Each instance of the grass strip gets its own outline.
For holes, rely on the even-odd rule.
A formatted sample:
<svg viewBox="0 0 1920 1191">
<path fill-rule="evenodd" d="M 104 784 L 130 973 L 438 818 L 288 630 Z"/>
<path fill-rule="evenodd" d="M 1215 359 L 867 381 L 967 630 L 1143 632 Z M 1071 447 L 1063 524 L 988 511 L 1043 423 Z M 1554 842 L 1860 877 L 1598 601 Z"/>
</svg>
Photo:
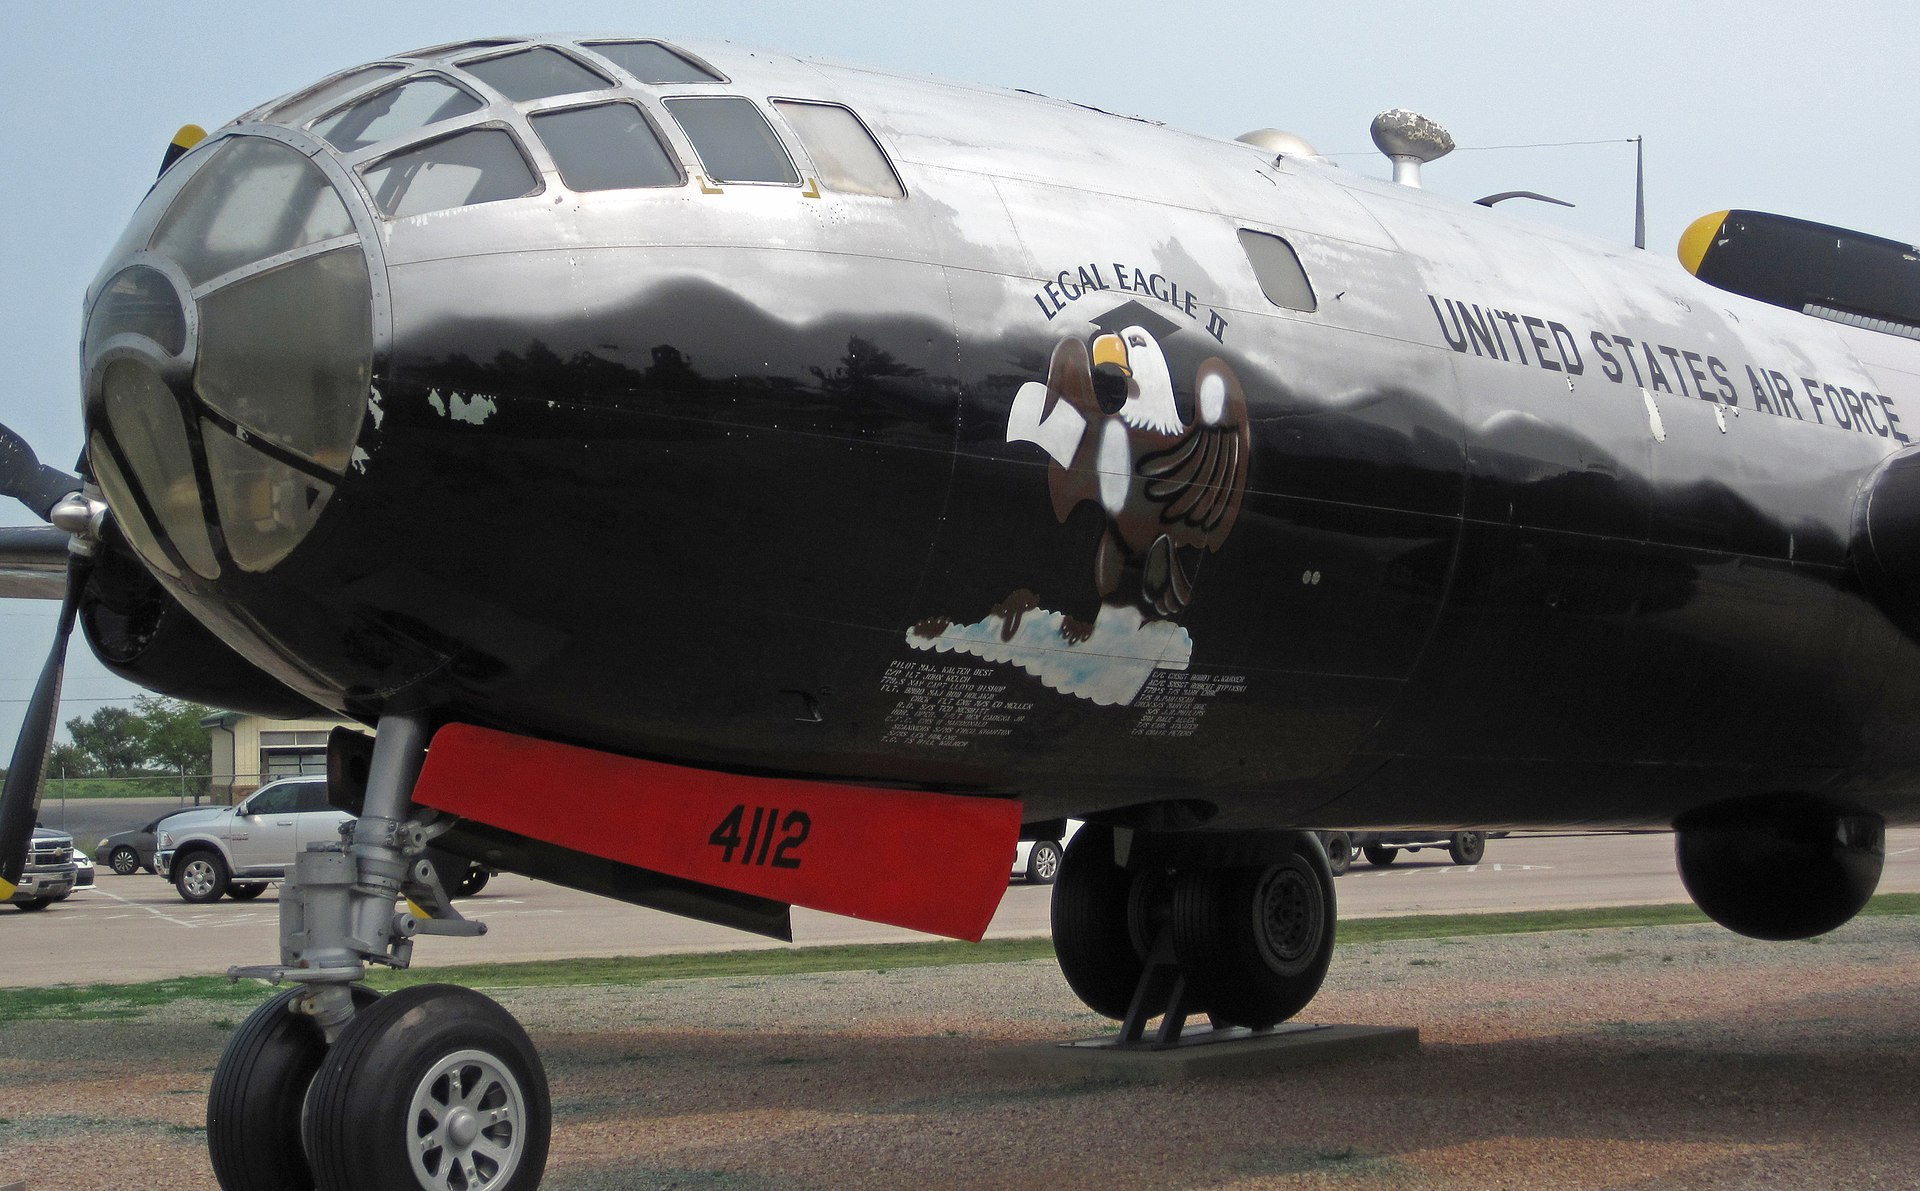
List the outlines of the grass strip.
<svg viewBox="0 0 1920 1191">
<path fill-rule="evenodd" d="M 991 939 L 977 944 L 946 942 L 809 947 L 634 957 L 588 958 L 454 966 L 373 973 L 368 983 L 384 991 L 425 983 L 453 983 L 484 989 L 636 984 L 675 979 L 770 977 L 809 973 L 891 970 L 971 964 L 1009 963 L 1053 958 L 1053 944 L 1046 938 Z M 1392 942 L 1421 939 L 1695 924 L 1709 921 L 1690 903 L 1588 909 L 1354 919 L 1339 924 L 1341 944 Z M 122 1019 L 142 1017 L 148 1009 L 188 999 L 247 1007 L 264 1000 L 274 991 L 254 982 L 235 984 L 217 975 L 133 983 L 0 988 L 0 1023 L 40 1019 Z M 1876 895 L 1861 912 L 1862 916 L 1920 916 L 1920 893 Z"/>
</svg>

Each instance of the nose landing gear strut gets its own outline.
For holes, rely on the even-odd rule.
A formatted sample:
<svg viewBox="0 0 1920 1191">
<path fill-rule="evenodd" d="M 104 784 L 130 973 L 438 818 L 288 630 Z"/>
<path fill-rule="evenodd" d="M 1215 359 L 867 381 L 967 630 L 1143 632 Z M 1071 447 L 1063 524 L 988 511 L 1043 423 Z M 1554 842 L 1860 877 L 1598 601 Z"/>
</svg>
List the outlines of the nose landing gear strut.
<svg viewBox="0 0 1920 1191">
<path fill-rule="evenodd" d="M 281 899 L 281 963 L 228 973 L 296 985 L 258 1008 L 232 1037 L 215 1071 L 208 1107 L 209 1147 L 216 1175 L 228 1191 L 527 1191 L 539 1185 L 546 1159 L 552 1114 L 544 1070 L 526 1033 L 501 1006 L 472 990 L 448 985 L 418 985 L 382 998 L 363 984 L 369 963 L 405 968 L 417 934 L 479 935 L 485 927 L 460 917 L 425 852 L 443 826 L 432 812 L 414 813 L 411 798 L 429 736 L 423 716 L 387 716 L 379 722 L 363 809 L 345 845 L 320 845 L 302 854 Z"/>
</svg>

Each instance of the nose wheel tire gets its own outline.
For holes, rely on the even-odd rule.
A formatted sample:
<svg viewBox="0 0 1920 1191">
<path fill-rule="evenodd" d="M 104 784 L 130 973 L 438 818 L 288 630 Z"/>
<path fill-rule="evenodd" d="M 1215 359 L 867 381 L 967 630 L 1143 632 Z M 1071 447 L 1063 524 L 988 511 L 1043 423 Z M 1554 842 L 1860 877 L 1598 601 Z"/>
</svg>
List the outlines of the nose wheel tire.
<svg viewBox="0 0 1920 1191">
<path fill-rule="evenodd" d="M 257 1008 L 231 1036 L 215 1069 L 208 1101 L 207 1125 L 209 1154 L 220 1186 L 231 1191 L 310 1191 L 314 1184 L 301 1146 L 301 1111 L 307 1090 L 328 1049 L 322 1033 L 312 1019 L 289 1012 L 289 1005 L 303 990 L 292 988 Z M 379 998 L 372 990 L 356 985 L 351 991 L 357 1010 L 372 1004 Z"/>
<path fill-rule="evenodd" d="M 447 985 L 422 985 L 396 992 L 354 1016 L 325 1057 L 308 1093 L 304 1127 L 305 1150 L 319 1191 L 528 1191 L 539 1186 L 547 1154 L 551 1115 L 546 1077 L 530 1039 L 504 1008 L 473 990 Z"/>
<path fill-rule="evenodd" d="M 1117 1020 L 1125 1018 L 1135 989 L 1144 971 L 1144 954 L 1130 925 L 1132 876 L 1114 861 L 1113 830 L 1100 824 L 1087 824 L 1069 841 L 1059 868 L 1051 905 L 1051 931 L 1061 972 L 1074 994 L 1093 1011 Z"/>
<path fill-rule="evenodd" d="M 1297 1014 L 1310 1002 L 1322 984 L 1332 954 L 1336 922 L 1334 885 L 1325 854 L 1312 837 L 1301 835 L 1295 850 L 1277 864 L 1182 872 L 1174 888 L 1171 923 L 1175 953 L 1194 994 L 1217 1024 L 1266 1029 Z"/>
<path fill-rule="evenodd" d="M 173 866 L 173 882 L 181 898 L 189 903 L 200 904 L 217 901 L 227 890 L 230 877 L 229 870 L 219 854 L 209 851 L 195 851 L 183 857 L 176 857 Z"/>
</svg>

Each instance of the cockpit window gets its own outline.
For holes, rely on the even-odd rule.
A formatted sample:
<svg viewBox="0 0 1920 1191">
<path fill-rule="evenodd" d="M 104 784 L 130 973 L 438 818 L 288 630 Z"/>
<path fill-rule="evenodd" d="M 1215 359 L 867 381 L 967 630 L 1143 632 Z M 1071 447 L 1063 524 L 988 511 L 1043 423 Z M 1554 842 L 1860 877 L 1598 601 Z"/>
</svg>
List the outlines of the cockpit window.
<svg viewBox="0 0 1920 1191">
<path fill-rule="evenodd" d="M 498 128 L 476 128 L 407 149 L 379 160 L 364 170 L 365 179 L 381 212 L 392 218 L 403 218 L 450 208 L 522 197 L 539 191 L 540 183 L 512 135 Z"/>
<path fill-rule="evenodd" d="M 1264 293 L 1276 306 L 1307 312 L 1316 311 L 1317 303 L 1311 284 L 1291 244 L 1281 237 L 1241 228 L 1238 236 Z"/>
<path fill-rule="evenodd" d="M 319 168 L 302 154 L 279 142 L 257 137 L 235 137 L 193 176 L 157 227 L 149 247 L 176 260 L 196 286 L 238 268 L 300 246 L 351 233 L 355 230 L 346 208 Z"/>
<path fill-rule="evenodd" d="M 459 63 L 461 68 L 514 102 L 605 89 L 613 86 L 612 80 L 588 68 L 560 51 L 545 47 L 534 48 L 494 57 Z"/>
<path fill-rule="evenodd" d="M 655 85 L 666 84 L 722 82 L 723 78 L 658 41 L 601 41 L 579 43 L 608 59 L 643 83 Z"/>
<path fill-rule="evenodd" d="M 470 92 L 439 75 L 424 75 L 378 92 L 314 124 L 313 131 L 326 139 L 344 154 L 482 108 L 482 102 Z"/>
<path fill-rule="evenodd" d="M 742 97 L 699 97 L 666 100 L 667 107 L 689 138 L 709 176 L 716 182 L 760 182 L 798 185 L 799 179 L 788 154 L 757 105 Z"/>
<path fill-rule="evenodd" d="M 296 123 L 300 117 L 324 109 L 335 100 L 381 77 L 406 69 L 396 64 L 375 64 L 350 71 L 306 90 L 268 112 L 264 119 L 271 122 Z"/>
<path fill-rule="evenodd" d="M 679 186 L 684 180 L 678 163 L 662 143 L 657 131 L 639 106 L 621 101 L 536 114 L 530 116 L 534 129 L 547 148 L 567 186 L 580 192 L 640 187 Z"/>
<path fill-rule="evenodd" d="M 774 105 L 797 135 L 818 173 L 818 181 L 829 190 L 891 198 L 905 198 L 904 189 L 880 146 L 857 116 L 843 106 L 813 102 L 774 100 Z"/>
</svg>

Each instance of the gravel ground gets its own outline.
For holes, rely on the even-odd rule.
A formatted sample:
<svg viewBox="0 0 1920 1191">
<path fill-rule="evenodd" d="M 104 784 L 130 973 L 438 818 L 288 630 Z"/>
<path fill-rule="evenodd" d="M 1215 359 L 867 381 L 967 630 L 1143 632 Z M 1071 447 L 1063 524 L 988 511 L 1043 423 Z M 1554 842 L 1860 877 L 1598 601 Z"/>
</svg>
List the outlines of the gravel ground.
<svg viewBox="0 0 1920 1191">
<path fill-rule="evenodd" d="M 1100 1032 L 1048 963 L 656 983 L 628 989 L 504 990 L 496 994 L 528 1027 L 548 1063 L 557 1117 L 546 1187 L 559 1191 L 802 1187 L 1427 1188 L 1912 1188 L 1920 1178 L 1920 918 L 1869 918 L 1808 944 L 1757 944 L 1703 925 L 1345 946 L 1308 1020 L 1420 1027 L 1420 1051 L 1271 1077 L 1137 1086 L 1013 1079 L 987 1071 L 993 1049 Z M 17 1022 L 0 1031 L 0 1185 L 25 1177 L 30 1188 L 212 1187 L 202 1128 L 208 1074 L 236 1010 L 180 1002 L 123 1021 Z"/>
</svg>

